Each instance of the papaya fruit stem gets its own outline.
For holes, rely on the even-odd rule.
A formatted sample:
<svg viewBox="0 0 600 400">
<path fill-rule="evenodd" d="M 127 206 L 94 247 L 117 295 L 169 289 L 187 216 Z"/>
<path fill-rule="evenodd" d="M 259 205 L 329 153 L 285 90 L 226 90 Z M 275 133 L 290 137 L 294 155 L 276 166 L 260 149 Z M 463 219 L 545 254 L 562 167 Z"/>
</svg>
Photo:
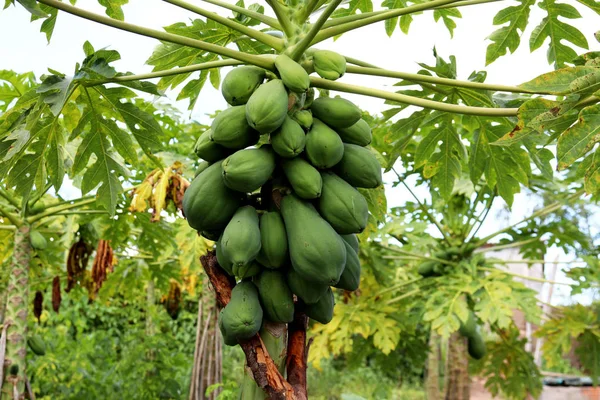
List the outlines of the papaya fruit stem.
<svg viewBox="0 0 600 400">
<path fill-rule="evenodd" d="M 76 16 L 118 29 L 159 40 L 199 49 L 208 52 L 235 59 L 270 70 L 274 70 L 274 62 L 267 58 L 238 51 L 225 47 L 179 35 L 160 31 L 103 16 L 56 0 L 38 0 L 38 2 Z"/>
<path fill-rule="evenodd" d="M 273 18 L 257 12 L 242 7 L 217 0 L 203 0 L 203 1 L 238 13 L 261 22 L 277 30 L 281 30 L 282 28 L 277 19 Z"/>
<path fill-rule="evenodd" d="M 389 100 L 420 107 L 426 109 L 430 109 L 452 113 L 468 115 L 472 115 L 496 117 L 508 117 L 517 115 L 518 108 L 496 108 L 464 106 L 455 104 L 450 104 L 391 92 L 338 82 L 331 81 L 321 78 L 311 77 L 311 86 L 318 88 L 357 94 Z"/>
<path fill-rule="evenodd" d="M 278 51 L 283 50 L 283 41 L 275 37 L 260 31 L 251 28 L 228 18 L 181 0 L 162 0 L 166 2 L 195 13 L 205 17 L 237 31 L 270 47 Z"/>
</svg>

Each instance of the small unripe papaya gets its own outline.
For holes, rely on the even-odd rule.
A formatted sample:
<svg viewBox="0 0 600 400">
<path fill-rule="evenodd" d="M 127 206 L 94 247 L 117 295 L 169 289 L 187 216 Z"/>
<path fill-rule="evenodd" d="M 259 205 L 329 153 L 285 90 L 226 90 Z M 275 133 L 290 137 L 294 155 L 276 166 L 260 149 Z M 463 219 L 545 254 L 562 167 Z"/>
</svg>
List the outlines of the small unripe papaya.
<svg viewBox="0 0 600 400">
<path fill-rule="evenodd" d="M 255 144 L 259 141 L 259 136 L 258 132 L 251 128 L 246 119 L 246 105 L 231 107 L 219 113 L 215 118 L 211 126 L 212 136 L 212 140 L 216 143 L 229 149 L 241 149 Z"/>
<path fill-rule="evenodd" d="M 322 78 L 330 80 L 338 80 L 346 71 L 346 59 L 341 55 L 332 51 L 326 50 L 318 50 L 313 53 L 313 66 L 315 70 Z"/>
<path fill-rule="evenodd" d="M 200 158 L 209 162 L 216 162 L 226 157 L 231 153 L 226 148 L 214 142 L 212 138 L 212 133 L 210 129 L 209 129 L 202 133 L 196 142 L 194 147 L 194 151 L 196 155 Z"/>
<path fill-rule="evenodd" d="M 371 129 L 367 122 L 363 119 L 361 119 L 351 126 L 347 128 L 338 128 L 336 131 L 340 136 L 343 142 L 357 145 L 362 146 L 366 146 L 370 144 L 372 140 L 372 134 Z"/>
<path fill-rule="evenodd" d="M 311 107 L 312 112 L 314 117 L 319 119 L 328 125 L 334 128 L 348 128 L 360 120 L 362 113 L 358 107 L 348 100 L 338 97 L 333 98 L 329 97 L 320 97 L 315 99 Z"/>
<path fill-rule="evenodd" d="M 231 189 L 241 192 L 252 192 L 262 186 L 270 177 L 276 166 L 274 153 L 269 146 L 262 146 L 259 148 L 251 148 L 237 151 L 222 162 L 222 174 L 224 184 Z"/>
<path fill-rule="evenodd" d="M 263 134 L 267 134 L 276 130 L 284 121 L 287 115 L 288 109 L 288 94 L 282 81 L 278 79 L 274 79 L 262 85 L 252 94 L 245 107 L 245 112 L 247 123 L 254 129 Z"/>
<path fill-rule="evenodd" d="M 299 64 L 286 55 L 282 54 L 275 57 L 275 66 L 285 86 L 290 90 L 297 93 L 302 93 L 309 89 L 310 83 L 310 79 L 308 74 L 304 68 Z"/>
<path fill-rule="evenodd" d="M 298 110 L 292 114 L 291 118 L 297 122 L 305 131 L 307 131 L 311 129 L 313 123 L 313 119 L 312 114 L 310 110 Z"/>
<path fill-rule="evenodd" d="M 31 350 L 37 355 L 42 356 L 46 354 L 46 346 L 44 341 L 40 335 L 36 334 L 35 334 L 27 339 L 27 343 Z"/>
<path fill-rule="evenodd" d="M 318 170 L 305 160 L 299 157 L 293 159 L 283 161 L 282 165 L 283 171 L 294 191 L 298 196 L 304 199 L 314 199 L 321 196 L 322 188 L 322 177 Z"/>
<path fill-rule="evenodd" d="M 337 164 L 342 158 L 344 154 L 344 146 L 342 141 L 338 134 L 321 121 L 315 118 L 311 129 L 306 136 L 306 144 L 305 149 L 307 157 L 312 165 L 320 169 L 325 169 L 330 168 Z"/>
<path fill-rule="evenodd" d="M 47 248 L 47 241 L 45 237 L 39 232 L 35 230 L 31 230 L 30 235 L 30 242 L 32 247 L 37 250 L 43 250 Z"/>
<path fill-rule="evenodd" d="M 241 66 L 235 68 L 228 73 L 224 79 L 221 88 L 222 94 L 227 102 L 233 106 L 242 105 L 246 103 L 252 94 L 264 80 L 266 71 L 260 68 L 252 66 Z"/>
<path fill-rule="evenodd" d="M 283 123 L 276 131 L 272 133 L 270 139 L 273 150 L 280 156 L 284 158 L 292 158 L 297 156 L 304 150 L 306 139 L 306 134 L 300 125 L 290 117 L 286 117 Z"/>
</svg>

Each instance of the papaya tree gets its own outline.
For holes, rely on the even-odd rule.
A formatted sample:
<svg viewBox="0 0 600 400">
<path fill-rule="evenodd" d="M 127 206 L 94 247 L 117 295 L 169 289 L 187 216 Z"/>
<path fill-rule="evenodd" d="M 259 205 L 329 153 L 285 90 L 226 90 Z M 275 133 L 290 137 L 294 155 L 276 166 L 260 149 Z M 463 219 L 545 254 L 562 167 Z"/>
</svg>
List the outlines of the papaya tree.
<svg viewBox="0 0 600 400">
<path fill-rule="evenodd" d="M 332 320 L 334 303 L 341 290 L 356 291 L 360 280 L 359 232 L 364 246 L 371 231 L 384 221 L 381 167 L 391 170 L 398 161 L 412 163 L 435 194 L 435 201 L 462 209 L 451 201 L 463 174 L 479 194 L 472 204 L 499 197 L 510 207 L 520 188 L 537 186 L 532 169 L 547 180 L 555 180 L 551 160 L 556 159 L 558 169 L 576 174 L 574 184 L 564 189 L 568 201 L 598 191 L 596 98 L 597 52 L 578 55 L 573 47 L 588 48 L 587 37 L 571 24 L 557 18 L 580 18 L 579 11 L 567 3 L 539 3 L 546 16 L 530 37 L 530 50 L 540 48 L 549 37 L 548 61 L 557 69 L 518 86 L 485 83 L 485 71 L 476 71 L 466 80 L 457 79 L 456 60 L 445 61 L 436 54 L 434 67 L 423 63 L 417 74 L 381 68 L 353 56 L 318 48 L 319 43 L 382 21 L 391 36 L 397 25 L 406 33 L 416 13 L 431 13 L 452 31 L 462 8 L 487 1 L 436 0 L 425 2 L 384 2 L 381 10 L 373 11 L 373 2 L 314 1 L 267 1 L 268 7 L 207 1 L 220 9 L 218 13 L 181 0 L 165 0 L 202 18 L 157 30 L 125 22 L 121 2 L 100 2 L 106 9 L 106 17 L 57 0 L 19 1 L 36 19 L 45 19 L 40 28 L 50 39 L 60 11 L 161 42 L 147 61 L 155 70 L 148 74 L 119 73 L 110 65 L 119 55 L 113 50 L 96 50 L 87 42 L 84 47 L 86 57 L 71 77 L 52 69 L 38 89 L 29 91 L 4 112 L 0 132 L 4 136 L 2 170 L 7 185 L 27 202 L 33 193 L 49 185 L 59 191 L 67 166 L 72 176 L 80 176 L 83 195 L 96 191 L 96 204 L 114 215 L 123 177 L 141 160 L 130 151 L 135 139 L 146 159 L 162 168 L 160 149 L 180 138 L 140 104 L 140 94 L 158 95 L 181 86 L 178 99 L 189 99 L 193 109 L 207 80 L 220 89 L 230 107 L 216 115 L 209 128 L 200 135 L 193 150 L 204 162 L 196 164 L 198 173 L 183 197 L 183 212 L 190 226 L 205 238 L 218 242 L 215 250 L 200 258 L 222 310 L 218 321 L 225 345 L 240 345 L 246 356 L 248 378 L 242 385 L 242 397 L 306 398 L 307 318 L 325 324 Z M 517 48 L 535 0 L 501 10 L 493 23 L 506 25 L 494 32 L 485 58 L 488 63 Z M 419 109 L 376 135 L 358 106 L 331 91 L 385 99 L 393 107 L 383 113 L 386 119 Z M 439 265 L 435 274 L 444 274 L 447 266 L 456 266 L 478 247 L 497 236 L 485 237 L 473 243 L 460 243 L 461 235 L 443 230 L 444 254 L 428 256 Z M 396 92 L 341 82 L 350 74 L 399 79 L 398 86 L 412 86 Z M 447 318 L 435 326 L 446 336 L 468 321 L 469 313 L 466 307 L 427 319 Z M 66 148 L 77 146 L 73 162 L 67 162 Z M 220 67 L 234 67 L 221 81 Z M 485 279 L 492 280 L 501 272 L 491 270 Z M 23 392 L 23 380 L 17 380 L 17 393 Z M 595 5 L 584 1 L 582 5 L 598 12 Z M 460 295 L 453 304 L 470 302 Z M 432 242 L 426 255 L 439 246 Z M 160 78 L 156 86 L 146 80 Z"/>
</svg>

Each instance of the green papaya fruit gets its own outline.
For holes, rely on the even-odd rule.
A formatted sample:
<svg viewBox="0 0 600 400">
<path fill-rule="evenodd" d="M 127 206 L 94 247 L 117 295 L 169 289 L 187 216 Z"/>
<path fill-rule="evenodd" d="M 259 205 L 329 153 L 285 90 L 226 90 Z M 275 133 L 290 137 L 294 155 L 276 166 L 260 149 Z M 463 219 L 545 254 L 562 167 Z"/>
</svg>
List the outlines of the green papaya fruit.
<svg viewBox="0 0 600 400">
<path fill-rule="evenodd" d="M 226 187 L 222 178 L 221 162 L 217 162 L 210 166 L 195 178 L 185 192 L 183 199 L 183 212 L 190 226 L 199 231 L 214 231 L 224 229 L 227 224 L 235 212 L 242 205 L 242 200 L 240 194 Z"/>
<path fill-rule="evenodd" d="M 218 114 L 213 121 L 211 127 L 212 140 L 216 143 L 226 148 L 236 150 L 248 147 L 258 143 L 259 137 L 259 133 L 250 127 L 246 119 L 246 106 L 241 105 L 228 108 Z"/>
<path fill-rule="evenodd" d="M 486 346 L 484 340 L 479 332 L 475 331 L 473 335 L 468 338 L 468 352 L 470 356 L 474 359 L 478 360 L 484 357 L 486 353 Z"/>
<path fill-rule="evenodd" d="M 284 158 L 292 158 L 297 156 L 304 150 L 306 139 L 306 134 L 300 125 L 290 117 L 286 117 L 282 125 L 270 135 L 270 140 L 273 150 L 280 156 Z"/>
<path fill-rule="evenodd" d="M 244 281 L 239 283 L 232 289 L 230 302 L 223 308 L 219 325 L 224 337 L 231 343 L 234 337 L 238 341 L 246 340 L 252 337 L 259 331 L 262 324 L 263 312 L 260 302 L 257 287 L 250 281 Z"/>
<path fill-rule="evenodd" d="M 39 232 L 35 230 L 31 230 L 30 233 L 30 243 L 33 248 L 37 250 L 42 250 L 46 249 L 48 244 L 46 238 Z"/>
<path fill-rule="evenodd" d="M 260 68 L 252 66 L 241 66 L 233 69 L 226 75 L 221 86 L 221 91 L 223 96 L 228 103 L 233 106 L 243 105 L 246 104 L 252 94 L 262 83 L 265 77 L 266 71 Z"/>
<path fill-rule="evenodd" d="M 433 268 L 433 271 L 435 275 L 442 275 L 446 273 L 446 268 L 448 267 L 444 264 L 440 263 L 436 263 Z"/>
<path fill-rule="evenodd" d="M 276 165 L 275 160 L 275 156 L 270 146 L 262 146 L 259 148 L 254 148 L 239 150 L 224 160 L 222 166 L 223 181 L 225 185 L 231 189 L 241 192 L 252 192 L 260 188 L 271 177 Z"/>
<path fill-rule="evenodd" d="M 275 59 L 275 66 L 285 86 L 290 90 L 297 93 L 304 93 L 310 86 L 310 79 L 306 70 L 298 63 L 286 55 L 284 54 L 280 54 Z"/>
<path fill-rule="evenodd" d="M 469 310 L 467 319 L 465 322 L 461 321 L 459 332 L 462 336 L 469 338 L 477 334 L 477 325 L 474 314 L 471 310 Z"/>
<path fill-rule="evenodd" d="M 246 120 L 251 127 L 262 134 L 268 134 L 276 130 L 284 121 L 287 115 L 288 107 L 288 94 L 282 81 L 278 79 L 275 79 L 263 84 L 252 94 L 245 107 Z"/>
<path fill-rule="evenodd" d="M 42 356 L 46 354 L 46 346 L 44 341 L 40 335 L 36 334 L 35 334 L 27 338 L 27 343 L 30 349 L 37 355 Z"/>
<path fill-rule="evenodd" d="M 231 262 L 224 253 L 223 251 L 223 247 L 221 243 L 222 235 L 221 236 L 216 244 L 216 255 L 217 261 L 222 268 L 224 270 L 225 270 L 228 275 L 233 276 L 234 276 L 233 270 L 233 266 Z"/>
<path fill-rule="evenodd" d="M 233 275 L 237 278 L 241 280 L 255 276 L 261 273 L 264 268 L 256 261 L 252 261 L 248 263 L 243 265 L 232 264 Z"/>
<path fill-rule="evenodd" d="M 421 276 L 426 277 L 428 277 L 436 275 L 435 270 L 434 272 L 435 267 L 438 263 L 435 261 L 424 261 L 418 265 L 418 272 Z"/>
<path fill-rule="evenodd" d="M 312 126 L 313 122 L 313 119 L 312 114 L 310 110 L 298 110 L 293 113 L 291 118 L 295 121 L 302 127 L 304 131 L 308 131 Z"/>
<path fill-rule="evenodd" d="M 236 274 L 236 268 L 244 266 L 254 260 L 260 251 L 261 243 L 258 214 L 253 206 L 245 206 L 239 208 L 235 213 L 226 227 L 221 238 L 220 242 L 223 247 L 222 251 L 226 258 L 231 261 L 233 273 Z"/>
<path fill-rule="evenodd" d="M 213 241 L 217 241 L 220 237 L 222 233 L 222 231 L 218 230 L 216 231 L 204 231 L 200 232 L 201 236 L 209 240 Z"/>
<path fill-rule="evenodd" d="M 329 286 L 325 284 L 319 284 L 306 280 L 290 267 L 287 273 L 286 279 L 289 287 L 295 295 L 302 299 L 304 303 L 309 304 L 316 303 L 327 290 Z"/>
<path fill-rule="evenodd" d="M 314 118 L 312 127 L 306 136 L 306 142 L 305 149 L 306 155 L 311 164 L 317 168 L 322 169 L 330 168 L 337 164 L 342 159 L 344 152 L 344 146 L 342 141 L 338 134 L 318 119 Z"/>
<path fill-rule="evenodd" d="M 381 166 L 375 155 L 367 148 L 351 144 L 344 144 L 343 156 L 339 163 L 335 166 L 336 173 L 343 179 L 354 187 L 367 188 L 376 188 L 382 184 L 382 177 Z"/>
<path fill-rule="evenodd" d="M 358 254 L 359 250 L 359 241 L 357 235 L 353 234 L 348 234 L 344 235 L 341 235 L 342 239 L 348 243 L 354 251 Z"/>
<path fill-rule="evenodd" d="M 313 66 L 318 75 L 325 79 L 332 80 L 336 80 L 343 76 L 346 71 L 346 59 L 341 55 L 332 51 L 326 50 L 318 50 L 313 53 Z"/>
<path fill-rule="evenodd" d="M 367 202 L 363 196 L 358 191 L 345 181 L 334 174 L 329 172 L 322 173 L 323 186 L 318 205 L 319 211 L 322 217 L 340 234 L 360 233 L 364 230 L 367 224 L 369 211 Z"/>
<path fill-rule="evenodd" d="M 357 145 L 362 146 L 366 146 L 370 144 L 372 140 L 372 134 L 371 129 L 369 125 L 362 117 L 359 121 L 347 128 L 339 128 L 335 130 L 339 135 L 344 143 L 348 143 Z"/>
<path fill-rule="evenodd" d="M 270 321 L 275 322 L 287 323 L 292 321 L 294 317 L 294 302 L 292 292 L 286 282 L 285 275 L 279 271 L 265 270 L 253 280 L 258 289 L 261 303 L 265 317 Z"/>
<path fill-rule="evenodd" d="M 303 307 L 304 311 L 308 317 L 323 324 L 328 324 L 332 320 L 335 303 L 333 292 L 331 288 L 328 288 L 324 294 L 320 298 L 316 303 L 312 304 L 307 304 Z"/>
<path fill-rule="evenodd" d="M 358 107 L 348 100 L 338 97 L 334 98 L 326 97 L 319 97 L 312 102 L 311 109 L 314 118 L 318 118 L 326 124 L 334 128 L 347 128 L 353 125 L 361 119 L 362 113 Z"/>
<path fill-rule="evenodd" d="M 224 147 L 214 142 L 211 137 L 212 131 L 209 129 L 202 133 L 196 142 L 194 149 L 195 154 L 200 158 L 209 162 L 215 162 L 220 160 L 228 156 L 232 152 Z"/>
<path fill-rule="evenodd" d="M 358 289 L 360 282 L 361 267 L 359 258 L 357 253 L 350 244 L 344 241 L 346 248 L 346 262 L 344 270 L 341 275 L 339 281 L 334 287 L 350 291 L 354 291 Z"/>
<path fill-rule="evenodd" d="M 304 199 L 312 199 L 317 198 L 321 195 L 322 187 L 322 180 L 320 172 L 302 158 L 296 158 L 289 160 L 282 161 L 282 168 L 285 175 L 297 196 Z"/>
<path fill-rule="evenodd" d="M 276 211 L 263 213 L 260 217 L 260 227 L 261 249 L 256 259 L 267 268 L 279 268 L 288 260 L 288 244 L 286 230 L 280 213 Z"/>
<path fill-rule="evenodd" d="M 281 201 L 281 211 L 285 224 L 292 267 L 305 279 L 318 283 L 332 285 L 338 282 L 346 262 L 346 250 L 343 241 L 335 231 L 319 214 L 311 204 L 298 198 L 294 195 L 287 195 Z"/>
<path fill-rule="evenodd" d="M 199 163 L 195 171 L 194 179 L 196 177 L 205 170 L 212 164 L 206 161 L 203 161 Z"/>
<path fill-rule="evenodd" d="M 228 346 L 234 346 L 238 344 L 238 342 L 235 336 L 234 337 L 232 333 L 226 331 L 226 327 L 223 324 L 223 316 L 225 309 L 222 309 L 219 314 L 218 318 L 218 322 L 219 328 L 223 337 L 223 342 Z"/>
</svg>

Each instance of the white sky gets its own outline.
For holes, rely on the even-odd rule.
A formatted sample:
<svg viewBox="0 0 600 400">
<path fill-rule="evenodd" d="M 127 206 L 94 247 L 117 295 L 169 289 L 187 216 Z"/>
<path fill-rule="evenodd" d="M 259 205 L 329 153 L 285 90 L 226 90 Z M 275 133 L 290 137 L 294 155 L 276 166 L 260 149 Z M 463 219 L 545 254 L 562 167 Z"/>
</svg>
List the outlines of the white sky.
<svg viewBox="0 0 600 400">
<path fill-rule="evenodd" d="M 529 25 L 524 35 L 521 47 L 512 55 L 502 57 L 489 66 L 485 67 L 485 51 L 489 42 L 485 38 L 499 27 L 491 25 L 494 15 L 502 8 L 517 2 L 501 2 L 460 8 L 463 18 L 457 21 L 453 39 L 441 22 L 434 23 L 431 11 L 416 17 L 407 36 L 397 29 L 392 39 L 387 37 L 382 22 L 344 35 L 334 43 L 332 39 L 319 45 L 318 48 L 329 48 L 345 55 L 361 59 L 384 68 L 415 73 L 419 68 L 416 62 L 435 63 L 432 53 L 434 45 L 443 59 L 453 55 L 457 56 L 459 79 L 466 79 L 472 71 L 487 69 L 488 75 L 487 82 L 517 85 L 552 69 L 546 61 L 546 45 L 530 55 L 528 43 L 531 31 L 544 18 L 544 12 L 537 5 L 532 8 Z M 73 72 L 75 63 L 84 59 L 82 44 L 88 39 L 96 49 L 107 47 L 121 52 L 122 60 L 112 64 L 120 71 L 142 73 L 151 71 L 151 67 L 143 64 L 158 43 L 154 40 L 86 21 L 65 13 L 60 13 L 51 43 L 47 44 L 45 36 L 38 32 L 41 21 L 30 24 L 28 13 L 18 6 L 0 12 L 0 69 L 9 69 L 19 72 L 33 71 L 38 77 L 50 68 L 69 74 Z M 194 14 L 158 0 L 131 0 L 124 8 L 127 22 L 157 29 L 178 22 L 197 18 Z M 207 83 L 190 117 L 208 123 L 207 114 L 227 107 L 219 92 Z M 592 36 L 600 27 L 600 17 L 575 1 L 564 0 L 579 10 L 583 18 L 570 22 L 581 30 L 588 39 L 590 50 L 598 50 L 600 45 Z M 509 223 L 518 221 L 530 212 L 536 204 L 519 195 L 515 199 L 515 206 L 508 219 L 491 218 L 478 234 L 482 237 Z M 397 80 L 347 74 L 341 79 L 345 82 L 393 90 L 392 86 Z M 377 113 L 387 108 L 382 100 L 353 95 L 344 95 L 371 113 Z M 387 188 L 389 206 L 396 206 L 411 198 L 408 193 L 400 188 Z M 556 287 L 553 303 L 566 303 L 576 300 L 589 303 L 589 296 L 570 298 L 565 287 Z M 76 5 L 103 14 L 103 9 L 96 0 L 79 0 Z M 175 104 L 183 110 L 187 110 L 187 101 L 175 102 L 177 92 L 171 92 L 165 101 Z M 549 261 L 557 256 L 570 261 L 571 256 L 553 250 L 546 256 Z M 204 8 L 219 12 L 217 7 L 197 1 Z M 489 216 L 493 216 L 505 206 L 497 201 L 497 207 Z M 566 280 L 564 274 L 560 273 L 557 280 Z M 419 191 L 418 195 L 425 196 L 426 191 Z"/>
</svg>

